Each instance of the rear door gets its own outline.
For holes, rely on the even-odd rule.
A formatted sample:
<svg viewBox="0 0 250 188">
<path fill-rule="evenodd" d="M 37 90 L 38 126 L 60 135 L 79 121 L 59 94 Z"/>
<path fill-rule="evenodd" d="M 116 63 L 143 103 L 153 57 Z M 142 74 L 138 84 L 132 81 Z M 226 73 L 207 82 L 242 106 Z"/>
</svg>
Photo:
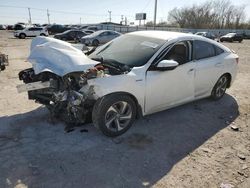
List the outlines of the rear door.
<svg viewBox="0 0 250 188">
<path fill-rule="evenodd" d="M 99 39 L 98 39 L 100 43 L 105 43 L 109 41 L 108 38 L 108 36 L 109 32 L 107 31 L 105 32 L 104 32 L 99 35 Z"/>
<path fill-rule="evenodd" d="M 30 37 L 35 36 L 34 28 L 30 28 L 28 29 L 27 30 L 25 34 L 26 34 L 26 36 Z"/>
<path fill-rule="evenodd" d="M 34 36 L 39 36 L 41 34 L 42 30 L 42 28 L 34 28 Z"/>
<path fill-rule="evenodd" d="M 195 70 L 196 68 L 195 81 L 195 88 L 194 95 L 195 93 L 195 98 L 199 98 L 205 96 L 210 95 L 210 93 L 217 80 L 221 75 L 223 71 L 224 66 L 223 61 L 224 61 L 224 57 L 225 56 L 221 55 L 224 51 L 218 47 L 210 43 L 203 41 L 199 40 L 195 40 L 193 44 L 193 57 L 195 61 L 196 65 Z"/>
<path fill-rule="evenodd" d="M 76 37 L 76 31 L 70 31 L 68 34 L 68 40 L 74 40 Z"/>
</svg>

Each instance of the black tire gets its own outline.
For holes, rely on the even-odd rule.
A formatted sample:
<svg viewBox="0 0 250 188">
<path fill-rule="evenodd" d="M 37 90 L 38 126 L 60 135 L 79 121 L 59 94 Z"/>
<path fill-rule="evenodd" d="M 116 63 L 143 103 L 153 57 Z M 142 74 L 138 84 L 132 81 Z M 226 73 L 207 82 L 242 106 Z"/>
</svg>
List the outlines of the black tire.
<svg viewBox="0 0 250 188">
<path fill-rule="evenodd" d="M 99 44 L 99 42 L 96 38 L 92 43 L 93 46 L 98 46 Z"/>
<path fill-rule="evenodd" d="M 136 104 L 134 100 L 129 96 L 127 95 L 116 94 L 112 94 L 104 97 L 98 100 L 94 106 L 94 108 L 92 112 L 92 118 L 94 126 L 101 130 L 103 134 L 109 137 L 113 137 L 118 136 L 124 133 L 131 127 L 133 122 L 134 122 L 136 115 Z M 121 113 L 123 107 L 128 109 L 123 111 L 125 113 Z M 124 103 L 128 104 L 126 105 L 122 105 Z M 118 105 L 121 105 L 120 108 Z M 126 117 L 126 119 L 123 118 Z"/>
<path fill-rule="evenodd" d="M 5 65 L 0 65 L 0 71 L 6 70 L 4 69 L 6 68 Z"/>
<path fill-rule="evenodd" d="M 47 36 L 43 33 L 41 33 L 40 36 Z"/>
<path fill-rule="evenodd" d="M 213 88 L 212 92 L 211 93 L 211 97 L 213 100 L 217 100 L 221 99 L 224 95 L 226 91 L 227 86 L 228 88 L 229 82 L 230 80 L 228 75 L 226 74 L 225 74 L 221 76 L 218 80 Z"/>
<path fill-rule="evenodd" d="M 23 33 L 22 32 L 19 36 L 20 39 L 25 39 L 26 37 L 27 36 Z"/>
</svg>

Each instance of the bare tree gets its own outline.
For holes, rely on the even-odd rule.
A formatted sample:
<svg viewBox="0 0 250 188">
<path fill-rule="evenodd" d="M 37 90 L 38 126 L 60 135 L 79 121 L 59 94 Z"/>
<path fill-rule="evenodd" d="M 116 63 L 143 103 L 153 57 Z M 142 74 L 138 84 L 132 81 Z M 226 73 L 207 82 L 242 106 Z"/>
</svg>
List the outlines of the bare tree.
<svg viewBox="0 0 250 188">
<path fill-rule="evenodd" d="M 236 6 L 232 4 L 230 0 L 214 0 L 212 1 L 208 1 L 204 3 L 200 4 L 194 4 L 192 7 L 175 8 L 170 11 L 168 15 L 168 19 L 170 23 L 174 24 L 178 24 L 180 27 L 191 28 L 240 28 L 245 18 L 244 6 Z"/>
</svg>

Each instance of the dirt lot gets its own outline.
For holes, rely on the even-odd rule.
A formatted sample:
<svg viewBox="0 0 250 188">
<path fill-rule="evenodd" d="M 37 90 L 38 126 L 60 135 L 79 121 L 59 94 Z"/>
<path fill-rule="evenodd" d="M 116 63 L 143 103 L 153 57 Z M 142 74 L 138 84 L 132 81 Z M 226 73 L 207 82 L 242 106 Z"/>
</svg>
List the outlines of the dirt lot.
<svg viewBox="0 0 250 188">
<path fill-rule="evenodd" d="M 49 114 L 45 107 L 28 100 L 26 93 L 18 94 L 16 88 L 16 84 L 21 84 L 17 75 L 20 70 L 30 67 L 29 63 L 25 61 L 29 53 L 29 47 L 31 39 L 22 40 L 13 38 L 11 33 L 0 31 L 0 51 L 9 55 L 10 63 L 6 70 L 0 73 L 0 86 L 1 90 L 0 103 L 0 187 L 66 187 L 99 187 L 103 188 L 118 187 L 132 188 L 137 187 L 188 187 L 192 188 L 203 187 L 219 187 L 223 184 L 229 184 L 235 187 L 250 188 L 250 71 L 250 41 L 245 41 L 241 44 L 237 43 L 224 43 L 236 51 L 240 57 L 239 72 L 236 80 L 223 99 L 216 102 L 205 99 L 162 112 L 151 115 L 137 121 L 131 129 L 123 136 L 113 139 L 105 137 L 90 124 L 78 127 L 72 132 L 64 133 L 64 126 L 62 122 L 51 123 Z M 231 124 L 239 127 L 239 131 L 235 131 L 230 128 Z"/>
</svg>

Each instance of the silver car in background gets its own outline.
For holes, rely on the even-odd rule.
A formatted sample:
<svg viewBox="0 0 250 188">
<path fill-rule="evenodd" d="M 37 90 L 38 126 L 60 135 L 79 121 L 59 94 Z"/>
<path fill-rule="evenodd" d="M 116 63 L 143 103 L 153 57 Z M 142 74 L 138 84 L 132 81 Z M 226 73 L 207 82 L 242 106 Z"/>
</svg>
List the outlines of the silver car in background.
<svg viewBox="0 0 250 188">
<path fill-rule="evenodd" d="M 108 42 L 121 35 L 121 33 L 115 31 L 107 30 L 99 30 L 101 31 L 97 31 L 90 35 L 82 37 L 81 39 L 81 43 L 87 45 L 98 46 L 100 44 L 104 44 Z"/>
</svg>

